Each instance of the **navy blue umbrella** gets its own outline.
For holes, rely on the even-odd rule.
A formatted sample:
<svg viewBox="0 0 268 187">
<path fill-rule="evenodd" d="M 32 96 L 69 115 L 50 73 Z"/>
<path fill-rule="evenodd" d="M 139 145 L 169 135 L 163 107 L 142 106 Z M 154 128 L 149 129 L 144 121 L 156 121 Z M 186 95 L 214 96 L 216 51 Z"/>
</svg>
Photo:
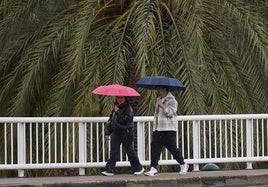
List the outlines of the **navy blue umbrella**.
<svg viewBox="0 0 268 187">
<path fill-rule="evenodd" d="M 136 86 L 141 87 L 147 89 L 153 90 L 156 89 L 157 86 L 165 86 L 169 88 L 169 91 L 182 90 L 184 89 L 184 85 L 177 79 L 172 78 L 163 76 L 145 76 L 141 78 L 136 82 Z"/>
</svg>

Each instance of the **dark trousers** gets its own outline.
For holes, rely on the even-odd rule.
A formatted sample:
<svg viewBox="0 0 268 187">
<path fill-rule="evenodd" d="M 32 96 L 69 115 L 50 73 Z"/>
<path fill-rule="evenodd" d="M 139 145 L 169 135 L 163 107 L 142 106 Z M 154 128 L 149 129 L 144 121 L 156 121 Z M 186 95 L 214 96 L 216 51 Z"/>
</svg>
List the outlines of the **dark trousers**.
<svg viewBox="0 0 268 187">
<path fill-rule="evenodd" d="M 133 133 L 132 129 L 127 129 L 129 130 L 115 131 L 113 132 L 111 136 L 111 146 L 110 157 L 107 162 L 106 165 L 106 169 L 110 170 L 114 170 L 119 153 L 120 149 L 120 148 L 121 143 L 126 152 L 131 165 L 131 167 L 134 172 L 139 171 L 142 169 L 142 165 L 141 165 L 138 157 L 136 152 L 134 151 L 133 138 Z"/>
<path fill-rule="evenodd" d="M 151 166 L 155 167 L 155 169 L 158 165 L 158 162 L 160 158 L 161 153 L 163 146 L 167 148 L 171 153 L 175 160 L 180 164 L 185 164 L 184 159 L 180 150 L 177 146 L 176 143 L 176 132 L 174 131 L 154 131 L 153 133 L 151 147 Z"/>
</svg>

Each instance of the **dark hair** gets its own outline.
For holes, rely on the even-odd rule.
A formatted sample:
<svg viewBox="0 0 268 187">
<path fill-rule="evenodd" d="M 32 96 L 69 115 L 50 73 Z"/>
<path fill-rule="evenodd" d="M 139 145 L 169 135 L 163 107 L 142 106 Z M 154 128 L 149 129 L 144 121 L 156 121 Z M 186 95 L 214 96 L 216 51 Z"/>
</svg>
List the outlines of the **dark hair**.
<svg viewBox="0 0 268 187">
<path fill-rule="evenodd" d="M 167 86 L 161 85 L 157 85 L 159 86 L 155 86 L 163 89 L 164 89 L 168 92 L 169 91 L 169 87 Z"/>
<path fill-rule="evenodd" d="M 127 96 L 121 96 L 119 97 L 124 97 L 125 99 L 125 103 L 128 103 L 129 105 L 129 101 Z M 115 103 L 117 103 L 117 99 L 115 97 Z"/>
<path fill-rule="evenodd" d="M 129 103 L 128 97 L 126 96 L 124 96 L 127 103 Z"/>
</svg>

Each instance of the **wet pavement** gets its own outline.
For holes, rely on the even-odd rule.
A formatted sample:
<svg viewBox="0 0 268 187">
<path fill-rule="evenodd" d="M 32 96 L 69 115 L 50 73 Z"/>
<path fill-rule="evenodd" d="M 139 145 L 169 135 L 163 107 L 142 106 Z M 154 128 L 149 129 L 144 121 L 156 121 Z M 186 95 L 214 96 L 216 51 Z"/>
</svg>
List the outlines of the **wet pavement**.
<svg viewBox="0 0 268 187">
<path fill-rule="evenodd" d="M 253 169 L 254 170 L 243 170 L 209 171 L 189 172 L 185 175 L 180 175 L 177 173 L 159 173 L 158 176 L 150 177 L 143 175 L 136 176 L 131 174 L 120 174 L 112 176 L 93 175 L 91 176 L 73 176 L 51 177 L 15 178 L 0 178 L 0 186 L 11 187 L 25 187 L 29 186 L 34 187 L 50 187 L 54 186 L 59 187 L 84 187 L 88 186 L 97 187 L 196 187 L 209 187 L 216 186 L 214 187 L 228 186 L 237 187 L 244 186 L 248 187 L 261 186 L 268 186 L 268 169 L 261 169 L 257 170 Z"/>
</svg>

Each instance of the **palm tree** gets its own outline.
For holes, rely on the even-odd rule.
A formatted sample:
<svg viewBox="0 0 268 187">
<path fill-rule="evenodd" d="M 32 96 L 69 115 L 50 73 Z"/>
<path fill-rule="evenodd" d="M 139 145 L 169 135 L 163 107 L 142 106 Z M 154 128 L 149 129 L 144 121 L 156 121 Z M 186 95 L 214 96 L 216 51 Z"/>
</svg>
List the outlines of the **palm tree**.
<svg viewBox="0 0 268 187">
<path fill-rule="evenodd" d="M 0 84 L 1 88 L 0 97 L 1 109 L 0 116 L 107 116 L 113 104 L 113 100 L 107 97 L 99 97 L 92 95 L 91 90 L 100 85 L 118 83 L 130 86 L 135 86 L 135 82 L 143 75 L 164 75 L 180 79 L 186 87 L 185 91 L 175 93 L 179 101 L 179 114 L 218 114 L 241 113 L 268 113 L 268 25 L 267 21 L 268 0 L 109 0 L 67 0 L 63 1 L 49 0 L 45 1 L 29 0 L 16 0 L 12 1 L 0 0 Z M 153 115 L 155 92 L 139 89 L 143 97 L 134 101 L 136 105 L 135 110 L 137 115 Z"/>
<path fill-rule="evenodd" d="M 74 116 L 107 115 L 113 102 L 106 98 L 100 98 L 98 102 L 94 102 L 97 98 L 90 93 L 98 85 L 117 83 L 134 86 L 135 80 L 144 75 L 165 75 L 180 79 L 186 85 L 186 90 L 176 94 L 180 99 L 180 114 L 263 113 L 268 111 L 268 88 L 267 80 L 268 74 L 267 51 L 267 1 L 251 0 L 222 0 L 218 1 L 204 0 L 196 1 L 154 0 L 132 1 L 128 0 L 106 1 L 92 0 L 74 1 L 37 1 L 25 0 L 7 1 L 1 0 L 1 27 L 0 34 L 1 42 L 0 47 L 1 79 L 0 83 L 2 90 L 0 95 L 1 109 L 1 116 Z M 152 115 L 154 93 L 141 90 L 143 96 L 138 103 L 137 115 Z"/>
</svg>

